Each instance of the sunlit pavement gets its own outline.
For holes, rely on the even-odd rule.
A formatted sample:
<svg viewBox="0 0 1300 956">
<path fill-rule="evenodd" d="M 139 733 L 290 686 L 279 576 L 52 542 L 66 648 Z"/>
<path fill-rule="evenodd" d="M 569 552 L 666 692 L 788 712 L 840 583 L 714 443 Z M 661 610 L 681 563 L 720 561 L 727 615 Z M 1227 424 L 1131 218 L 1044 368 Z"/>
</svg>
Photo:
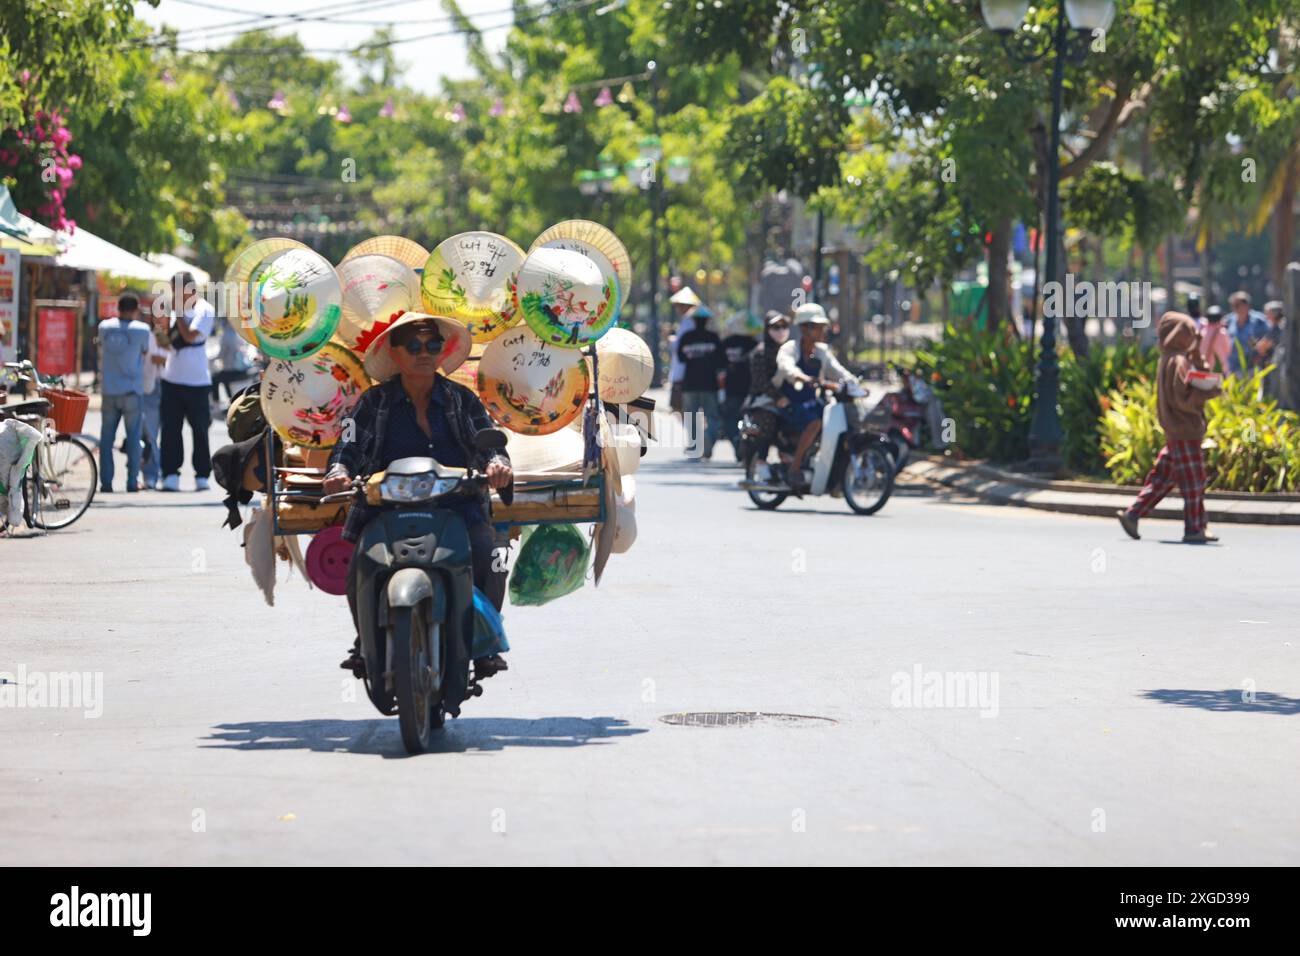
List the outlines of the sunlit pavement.
<svg viewBox="0 0 1300 956">
<path fill-rule="evenodd" d="M 1295 741 L 1300 719 L 1300 529 L 1223 527 L 1220 547 L 1182 547 L 1179 523 L 1151 522 L 1134 543 L 1111 521 L 993 508 L 907 486 L 875 517 L 854 517 L 841 500 L 810 498 L 764 514 L 748 504 L 723 444 L 714 463 L 682 462 L 680 450 L 655 450 L 637 475 L 639 540 L 629 554 L 612 558 L 603 583 L 539 608 L 506 608 L 512 663 L 446 730 L 438 753 L 405 758 L 394 718 L 381 718 L 339 663 L 351 638 L 345 603 L 282 573 L 274 607 L 266 607 L 242 559 L 241 534 L 222 529 L 221 491 L 106 496 L 70 530 L 0 543 L 7 597 L 0 672 L 100 674 L 103 689 L 90 708 L 0 708 L 0 833 L 7 863 L 1052 863 L 1293 864 L 1300 855 L 1300 770 Z M 726 726 L 671 725 L 659 718 L 680 713 L 754 711 L 829 719 Z"/>
</svg>

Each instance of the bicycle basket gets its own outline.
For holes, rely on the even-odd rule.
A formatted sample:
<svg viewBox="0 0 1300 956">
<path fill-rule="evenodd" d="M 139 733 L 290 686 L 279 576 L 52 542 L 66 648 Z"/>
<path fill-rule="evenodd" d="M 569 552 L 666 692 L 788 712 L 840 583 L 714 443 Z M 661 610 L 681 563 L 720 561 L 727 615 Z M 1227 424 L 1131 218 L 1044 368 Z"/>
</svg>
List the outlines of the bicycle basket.
<svg viewBox="0 0 1300 956">
<path fill-rule="evenodd" d="M 89 399 L 88 393 L 70 389 L 49 387 L 40 389 L 40 395 L 51 403 L 50 417 L 53 421 L 55 430 L 60 433 L 76 433 L 82 429 L 88 409 Z"/>
</svg>

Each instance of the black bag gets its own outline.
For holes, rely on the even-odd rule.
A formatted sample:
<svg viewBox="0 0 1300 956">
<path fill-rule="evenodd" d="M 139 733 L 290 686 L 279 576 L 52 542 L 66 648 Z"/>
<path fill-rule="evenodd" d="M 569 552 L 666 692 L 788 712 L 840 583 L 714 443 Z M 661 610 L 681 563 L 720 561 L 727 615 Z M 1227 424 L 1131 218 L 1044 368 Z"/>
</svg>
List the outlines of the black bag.
<svg viewBox="0 0 1300 956">
<path fill-rule="evenodd" d="M 187 342 L 183 337 L 180 330 L 180 323 L 182 319 L 178 317 L 177 321 L 168 327 L 168 341 L 171 347 L 176 350 L 193 347 L 197 347 L 205 343 L 206 337 L 193 342 Z"/>
</svg>

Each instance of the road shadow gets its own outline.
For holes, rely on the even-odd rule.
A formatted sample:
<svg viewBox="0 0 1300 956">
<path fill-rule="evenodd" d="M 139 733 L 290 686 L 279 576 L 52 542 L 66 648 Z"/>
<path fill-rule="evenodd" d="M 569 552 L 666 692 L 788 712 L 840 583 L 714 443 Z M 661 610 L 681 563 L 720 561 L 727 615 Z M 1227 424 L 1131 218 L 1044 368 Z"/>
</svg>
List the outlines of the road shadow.
<svg viewBox="0 0 1300 956">
<path fill-rule="evenodd" d="M 217 725 L 201 747 L 250 751 L 279 750 L 304 750 L 378 755 L 386 757 L 406 757 L 396 717 L 359 720 L 252 721 Z M 626 720 L 609 717 L 584 718 L 562 716 L 531 719 L 492 717 L 448 719 L 443 731 L 437 734 L 430 753 L 496 752 L 511 747 L 546 747 L 569 748 L 609 742 L 613 739 L 646 733 L 646 728 L 631 727 Z"/>
<path fill-rule="evenodd" d="M 1256 693 L 1253 700 L 1243 700 L 1244 690 L 1238 689 L 1217 691 L 1186 689 L 1155 689 L 1142 692 L 1142 696 L 1163 703 L 1218 712 L 1243 712 L 1294 715 L 1300 714 L 1300 699 L 1269 693 Z"/>
</svg>

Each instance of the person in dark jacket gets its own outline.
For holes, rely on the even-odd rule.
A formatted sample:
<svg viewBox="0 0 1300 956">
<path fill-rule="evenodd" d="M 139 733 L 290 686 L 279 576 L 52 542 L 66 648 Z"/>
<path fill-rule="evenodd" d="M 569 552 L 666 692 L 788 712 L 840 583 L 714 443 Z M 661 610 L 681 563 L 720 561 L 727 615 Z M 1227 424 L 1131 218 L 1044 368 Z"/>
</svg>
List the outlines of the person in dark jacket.
<svg viewBox="0 0 1300 956">
<path fill-rule="evenodd" d="M 495 427 L 477 394 L 446 376 L 463 362 L 471 346 L 467 328 L 451 319 L 407 312 L 383 330 L 366 350 L 365 369 L 379 383 L 364 393 L 349 414 L 350 422 L 332 451 L 323 489 L 326 495 L 348 490 L 354 477 L 373 474 L 399 458 L 428 456 L 451 467 L 474 467 L 484 471 L 491 488 L 502 488 L 514 481 L 509 456 L 502 449 L 485 456 L 474 447 L 477 432 Z M 465 498 L 455 504 L 467 524 L 471 543 L 474 583 L 500 611 L 504 599 L 506 571 L 493 569 L 494 535 L 487 516 L 491 504 L 484 498 Z M 356 502 L 347 514 L 343 539 L 354 543 L 375 510 L 363 502 Z M 506 669 L 504 660 L 497 656 L 475 664 L 480 675 Z M 355 577 L 349 577 L 348 603 L 356 620 Z M 356 649 L 344 666 L 361 660 Z"/>
<path fill-rule="evenodd" d="M 732 443 L 738 462 L 741 458 L 739 447 L 739 420 L 741 407 L 750 390 L 750 366 L 749 355 L 758 345 L 755 337 L 746 331 L 744 316 L 740 316 L 729 322 L 729 333 L 721 342 L 726 364 L 723 400 L 721 404 L 721 437 Z"/>
</svg>

